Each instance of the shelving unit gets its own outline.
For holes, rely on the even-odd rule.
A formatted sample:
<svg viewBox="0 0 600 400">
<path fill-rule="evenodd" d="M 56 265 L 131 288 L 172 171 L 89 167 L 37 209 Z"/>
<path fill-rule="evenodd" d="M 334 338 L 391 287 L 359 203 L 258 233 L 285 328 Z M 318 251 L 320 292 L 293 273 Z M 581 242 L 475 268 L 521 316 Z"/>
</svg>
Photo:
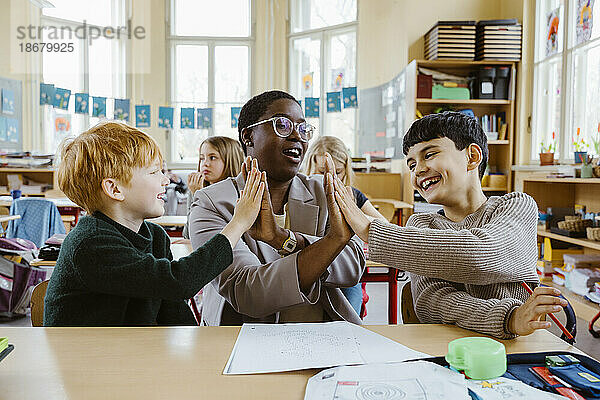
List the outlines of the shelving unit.
<svg viewBox="0 0 600 400">
<path fill-rule="evenodd" d="M 58 188 L 56 171 L 52 168 L 14 168 L 6 167 L 4 168 L 0 168 L 0 186 L 7 186 L 8 183 L 7 176 L 11 174 L 21 175 L 24 179 L 28 179 L 36 182 L 48 184 L 54 188 Z M 23 196 L 44 196 L 44 193 L 38 193 L 30 194 L 24 193 Z M 11 193 L 5 192 L 0 192 L 0 195 L 8 195 Z"/>
<path fill-rule="evenodd" d="M 512 188 L 512 171 L 515 130 L 516 69 L 516 63 L 508 61 L 479 61 L 457 60 L 413 60 L 405 70 L 407 83 L 406 90 L 405 121 L 414 121 L 416 110 L 425 115 L 432 113 L 440 107 L 449 107 L 455 110 L 472 109 L 474 114 L 478 116 L 502 112 L 506 115 L 507 137 L 503 140 L 488 141 L 489 158 L 488 163 L 491 167 L 495 167 L 495 172 L 505 174 L 507 183 L 505 187 L 484 187 L 483 190 L 487 192 L 509 192 Z M 417 78 L 419 66 L 421 67 L 446 73 L 465 77 L 485 66 L 506 66 L 511 69 L 509 85 L 509 94 L 508 99 L 479 99 L 457 100 L 417 98 Z M 414 95 L 410 96 L 412 90 Z"/>
</svg>

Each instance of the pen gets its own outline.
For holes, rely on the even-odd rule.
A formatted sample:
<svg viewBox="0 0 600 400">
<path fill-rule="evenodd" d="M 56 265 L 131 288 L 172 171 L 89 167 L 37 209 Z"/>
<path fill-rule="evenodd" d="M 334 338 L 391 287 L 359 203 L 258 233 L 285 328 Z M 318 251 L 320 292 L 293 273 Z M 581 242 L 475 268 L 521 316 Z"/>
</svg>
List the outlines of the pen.
<svg viewBox="0 0 600 400">
<path fill-rule="evenodd" d="M 574 338 L 571 334 L 562 324 L 552 313 L 548 313 L 550 314 L 547 314 L 569 339 L 574 340 Z M 521 284 L 530 295 L 534 294 L 533 293 L 532 289 L 528 286 L 526 282 L 521 282 Z"/>
</svg>

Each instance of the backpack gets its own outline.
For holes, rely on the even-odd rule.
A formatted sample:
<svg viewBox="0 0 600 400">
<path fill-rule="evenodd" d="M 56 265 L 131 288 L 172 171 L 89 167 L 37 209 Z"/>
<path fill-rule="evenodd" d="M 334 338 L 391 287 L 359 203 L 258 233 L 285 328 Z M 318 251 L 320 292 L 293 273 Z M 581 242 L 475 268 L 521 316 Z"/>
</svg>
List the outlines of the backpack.
<svg viewBox="0 0 600 400">
<path fill-rule="evenodd" d="M 12 239 L 0 238 L 0 319 L 12 319 L 24 316 L 29 305 L 33 288 L 46 279 L 46 270 L 30 266 L 29 262 L 36 256 L 37 250 L 36 245 L 27 240 L 14 238 Z"/>
</svg>

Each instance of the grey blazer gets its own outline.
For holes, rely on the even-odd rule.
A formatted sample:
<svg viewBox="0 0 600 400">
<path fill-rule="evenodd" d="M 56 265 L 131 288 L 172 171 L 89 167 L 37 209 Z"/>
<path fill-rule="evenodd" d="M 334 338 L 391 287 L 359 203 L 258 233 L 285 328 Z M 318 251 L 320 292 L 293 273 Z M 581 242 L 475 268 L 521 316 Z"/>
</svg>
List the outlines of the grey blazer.
<svg viewBox="0 0 600 400">
<path fill-rule="evenodd" d="M 365 259 L 360 239 L 354 236 L 306 295 L 300 290 L 297 271 L 297 252 L 282 258 L 275 249 L 263 242 L 255 240 L 246 232 L 233 250 L 233 263 L 222 273 L 204 288 L 202 319 L 206 325 L 239 324 L 246 322 L 279 322 L 279 311 L 301 304 L 320 304 L 331 320 L 345 320 L 358 324 L 362 322 L 339 288 L 353 286 L 358 283 L 365 267 Z M 245 182 L 241 174 L 236 177 L 226 179 L 196 192 L 188 219 L 191 242 L 195 250 L 223 229 L 232 218 L 235 205 Z M 310 244 L 325 235 L 328 216 L 325 192 L 322 183 L 322 176 L 306 176 L 299 173 L 291 183 L 288 198 L 288 211 L 291 229 L 301 234 Z"/>
</svg>

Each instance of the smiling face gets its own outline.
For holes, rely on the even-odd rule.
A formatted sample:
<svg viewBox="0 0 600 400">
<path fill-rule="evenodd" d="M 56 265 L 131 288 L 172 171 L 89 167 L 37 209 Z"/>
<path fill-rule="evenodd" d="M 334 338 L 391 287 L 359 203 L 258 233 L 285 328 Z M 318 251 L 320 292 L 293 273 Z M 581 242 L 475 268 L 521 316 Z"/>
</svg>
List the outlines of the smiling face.
<svg viewBox="0 0 600 400">
<path fill-rule="evenodd" d="M 423 197 L 429 203 L 445 205 L 453 205 L 461 196 L 462 192 L 467 191 L 473 180 L 468 175 L 473 173 L 473 169 L 469 165 L 467 150 L 457 150 L 453 140 L 443 137 L 416 144 L 409 149 L 407 156 L 407 164 L 411 174 L 411 181 L 414 187 Z"/>
<path fill-rule="evenodd" d="M 296 129 L 286 138 L 279 137 L 274 131 L 272 122 L 267 122 L 243 131 L 244 141 L 249 140 L 253 144 L 247 148 L 247 154 L 258 160 L 259 168 L 265 171 L 270 179 L 281 182 L 286 182 L 292 179 L 298 172 L 308 146 L 308 142 L 302 142 Z M 306 121 L 300 105 L 291 99 L 284 98 L 273 101 L 258 121 L 269 119 L 278 116 L 285 116 L 295 124 Z"/>
<path fill-rule="evenodd" d="M 210 143 L 205 143 L 201 146 L 200 153 L 199 171 L 208 182 L 212 184 L 217 182 L 222 179 L 225 168 L 225 163 L 218 151 Z"/>
<path fill-rule="evenodd" d="M 134 219 L 142 219 L 158 217 L 164 214 L 164 201 L 163 199 L 169 179 L 163 174 L 160 162 L 157 161 L 146 167 L 134 167 L 131 181 L 127 184 L 121 184 L 120 188 L 123 195 L 123 199 L 120 204 L 121 210 Z"/>
</svg>

